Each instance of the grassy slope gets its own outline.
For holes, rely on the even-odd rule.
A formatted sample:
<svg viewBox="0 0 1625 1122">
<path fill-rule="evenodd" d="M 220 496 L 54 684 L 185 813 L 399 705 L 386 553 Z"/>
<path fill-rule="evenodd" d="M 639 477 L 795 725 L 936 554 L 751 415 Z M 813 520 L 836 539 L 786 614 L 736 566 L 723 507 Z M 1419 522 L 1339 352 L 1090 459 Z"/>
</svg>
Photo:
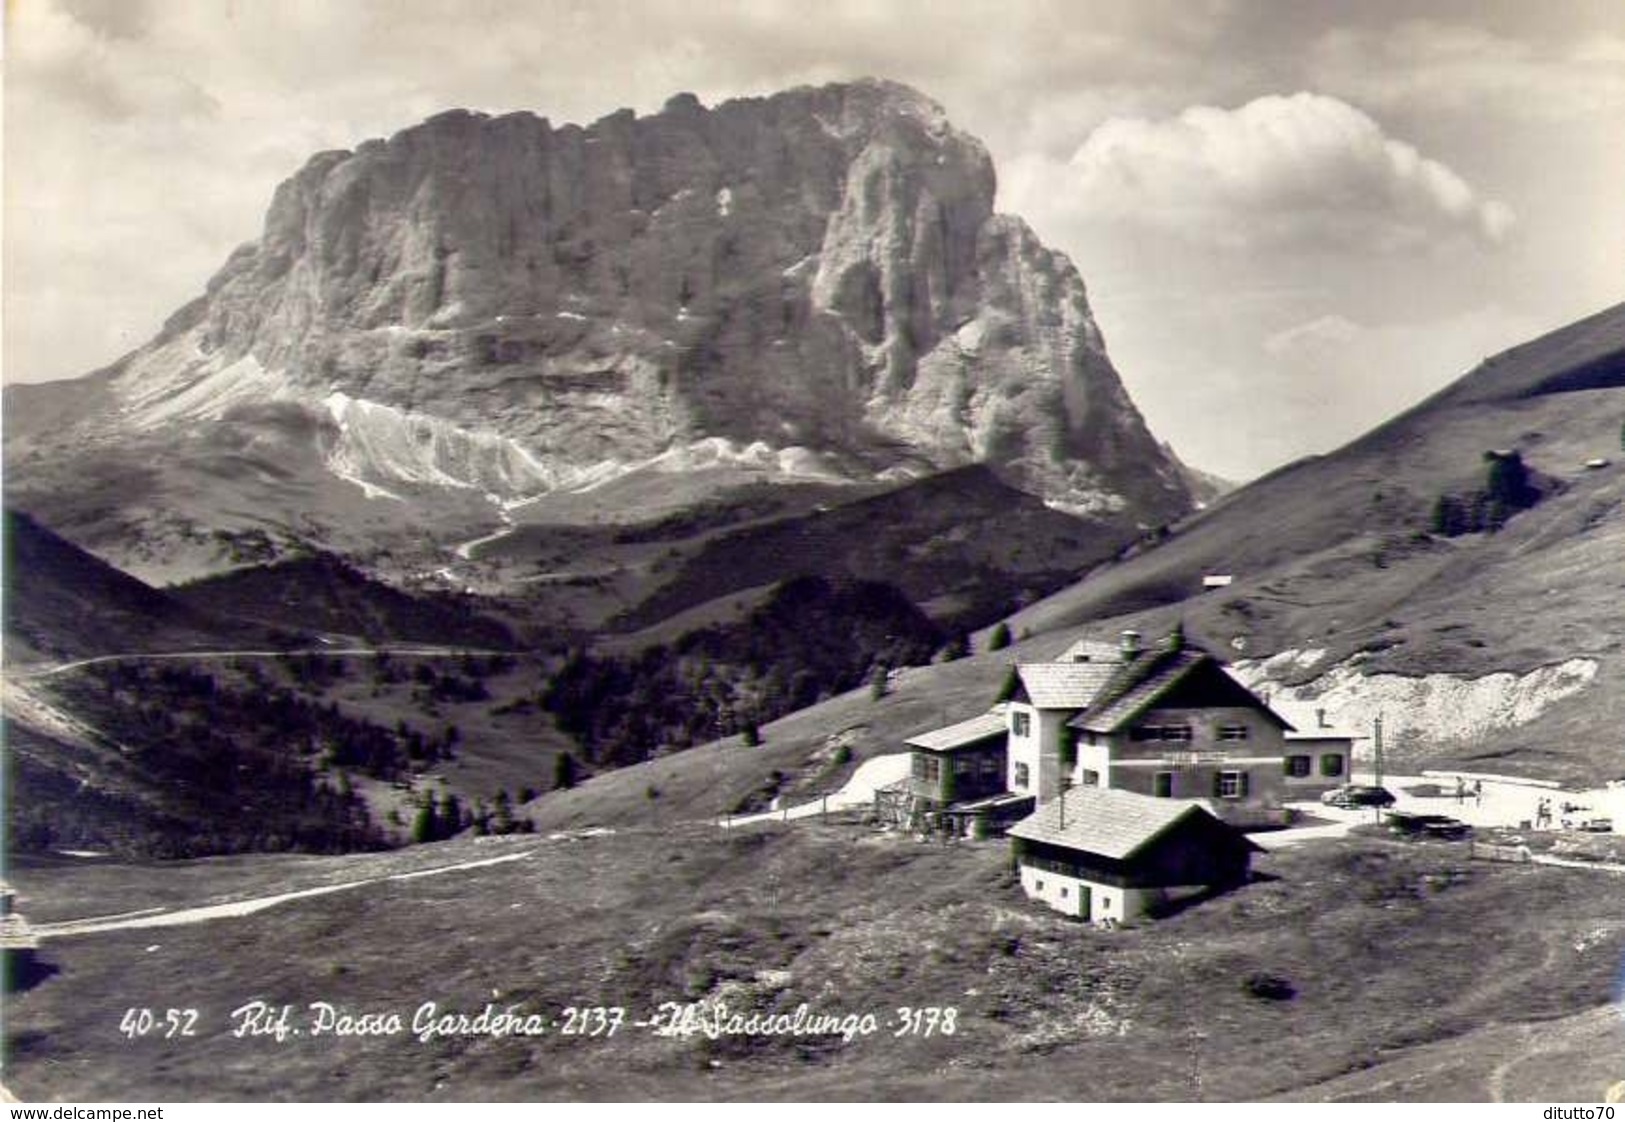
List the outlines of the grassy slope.
<svg viewBox="0 0 1625 1122">
<path fill-rule="evenodd" d="M 448 862 L 533 850 L 530 859 L 444 876 L 373 885 L 199 926 L 69 937 L 46 944 L 56 974 L 8 1003 L 8 1086 L 25 1098 L 515 1099 L 604 1098 L 1254 1099 L 1275 1096 L 1594 1099 L 1617 1074 L 1597 1063 L 1625 1043 L 1625 1025 L 1598 1012 L 1612 997 L 1625 936 L 1618 905 L 1595 872 L 1466 863 L 1461 846 L 1354 839 L 1260 857 L 1265 880 L 1151 926 L 1106 933 L 1075 925 L 1026 903 L 1007 872 L 1004 844 L 926 845 L 853 826 L 806 826 L 722 834 L 706 826 L 568 840 L 457 842 L 413 851 Z M 960 1018 L 955 1036 L 830 1042 L 666 1040 L 627 1027 L 612 1039 L 479 1039 L 419 1044 L 409 1039 L 232 1039 L 226 1013 L 250 999 L 410 1012 L 423 1000 L 477 1012 L 490 999 L 552 1014 L 574 1003 L 619 1003 L 646 1013 L 656 1002 L 704 997 L 744 1008 L 873 1011 L 885 1020 L 898 1005 L 956 1005 Z M 108 914 L 171 899 L 181 878 L 197 897 L 252 890 L 258 863 L 275 890 L 319 883 L 355 860 L 259 859 L 165 867 L 16 867 L 25 910 Z M 198 1007 L 201 1035 L 191 1040 L 125 1042 L 116 1025 L 129 1005 Z M 1277 1003 L 1249 995 L 1243 982 L 1256 972 L 1288 978 L 1297 996 Z M 366 858 L 372 874 L 407 855 Z M 1525 1042 L 1508 1067 L 1508 1041 Z"/>
<path fill-rule="evenodd" d="M 170 588 L 170 595 L 197 609 L 221 617 L 234 617 L 265 623 L 296 619 L 302 627 L 373 643 L 412 642 L 483 649 L 506 649 L 515 645 L 510 631 L 498 621 L 476 614 L 474 605 L 464 598 L 445 595 L 412 595 L 370 578 L 334 555 L 320 553 L 287 559 L 268 565 L 252 566 Z"/>
<path fill-rule="evenodd" d="M 430 524 L 452 542 L 477 535 L 492 514 L 482 496 L 463 491 L 429 488 L 404 495 L 408 502 L 368 497 L 361 487 L 333 476 L 324 466 L 322 418 L 296 408 L 271 405 L 231 413 L 212 425 L 197 427 L 181 440 L 172 435 L 133 438 L 128 444 L 66 449 L 7 448 L 6 502 L 30 510 L 60 533 L 123 570 L 158 585 L 220 573 L 242 563 L 242 543 L 252 538 L 257 544 L 248 558 L 260 560 L 317 546 L 364 560 L 368 568 L 395 581 L 442 563 L 443 549 L 424 532 Z"/>
<path fill-rule="evenodd" d="M 735 618 L 737 601 L 754 599 L 757 589 L 807 573 L 883 581 L 900 587 L 935 618 L 982 620 L 1053 589 L 1117 549 L 1129 533 L 1120 526 L 1082 520 L 1059 512 L 999 481 L 989 469 L 972 465 L 889 488 L 756 485 L 711 498 L 689 510 L 642 524 L 562 525 L 533 522 L 552 509 L 546 503 L 517 512 L 528 523 L 475 550 L 475 583 L 527 598 L 538 615 L 552 611 L 581 629 L 625 633 L 611 640 L 623 648 L 664 640 L 675 634 L 674 619 L 696 626 Z M 597 496 L 605 519 L 625 517 L 613 505 L 620 497 L 612 486 Z"/>
<path fill-rule="evenodd" d="M 627 619 L 635 627 L 647 627 L 674 613 L 799 573 L 857 577 L 895 584 L 937 618 L 965 615 L 987 619 L 990 610 L 1050 588 L 1109 554 L 1125 539 L 1123 529 L 1086 522 L 1049 509 L 1040 501 L 1005 485 L 984 465 L 947 472 L 874 496 L 806 515 L 753 524 L 713 538 Z"/>
</svg>

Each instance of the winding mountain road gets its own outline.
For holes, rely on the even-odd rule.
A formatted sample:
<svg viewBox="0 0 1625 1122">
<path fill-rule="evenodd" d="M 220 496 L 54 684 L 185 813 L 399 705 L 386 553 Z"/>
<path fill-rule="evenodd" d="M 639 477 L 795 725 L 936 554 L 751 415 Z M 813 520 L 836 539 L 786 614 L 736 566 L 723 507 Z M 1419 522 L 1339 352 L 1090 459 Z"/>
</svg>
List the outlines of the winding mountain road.
<svg viewBox="0 0 1625 1122">
<path fill-rule="evenodd" d="M 210 905 L 166 911 L 151 910 L 33 925 L 34 932 L 43 939 L 118 930 L 189 925 L 216 919 L 245 916 L 294 900 L 324 895 L 388 881 L 401 881 L 491 866 L 526 859 L 538 850 L 528 849 L 523 852 L 394 874 L 364 878 L 346 882 Z"/>
<path fill-rule="evenodd" d="M 5 674 L 8 678 L 38 680 L 89 666 L 122 662 L 197 659 L 295 657 L 316 655 L 358 657 L 376 657 L 380 655 L 415 657 L 451 657 L 463 655 L 511 655 L 518 652 L 496 649 L 423 645 L 386 645 L 361 647 L 322 646 L 286 649 L 236 649 L 171 652 L 131 652 L 96 656 L 41 666 L 6 668 Z"/>
</svg>

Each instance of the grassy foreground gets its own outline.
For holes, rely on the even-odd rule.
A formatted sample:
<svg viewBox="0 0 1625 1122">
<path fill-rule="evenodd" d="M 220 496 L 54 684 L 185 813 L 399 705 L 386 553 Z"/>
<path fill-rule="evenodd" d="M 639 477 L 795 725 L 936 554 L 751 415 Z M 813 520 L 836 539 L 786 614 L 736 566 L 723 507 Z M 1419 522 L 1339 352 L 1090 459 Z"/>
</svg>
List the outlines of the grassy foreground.
<svg viewBox="0 0 1625 1122">
<path fill-rule="evenodd" d="M 1625 948 L 1621 879 L 1594 871 L 1468 863 L 1463 846 L 1353 838 L 1260 856 L 1255 884 L 1152 925 L 1108 932 L 1070 923 L 1023 901 L 1000 842 L 942 847 L 835 823 L 722 832 L 700 825 L 582 837 L 471 839 L 367 858 L 249 858 L 159 866 L 45 865 L 12 869 L 27 911 L 42 921 L 172 904 L 182 883 L 192 904 L 529 851 L 526 859 L 438 876 L 382 882 L 192 926 L 107 932 L 49 940 L 43 958 L 56 972 L 6 1002 L 6 1085 L 22 1099 L 349 1099 L 848 1098 L 1160 1100 L 1272 1098 L 1599 1099 L 1625 1051 L 1625 1018 L 1610 1010 Z M 422 1002 L 475 1015 L 489 1003 L 562 1021 L 566 1006 L 624 1005 L 629 1022 L 650 1016 L 661 1001 L 723 1001 L 732 1009 L 876 1015 L 877 1032 L 859 1037 L 664 1037 L 626 1023 L 612 1036 L 456 1036 L 419 1043 L 410 1022 Z M 310 1002 L 402 1018 L 401 1032 L 388 1036 L 310 1036 Z M 161 1028 L 131 1041 L 118 1028 L 128 1007 L 197 1009 L 195 1036 L 165 1040 Z M 253 1000 L 290 1005 L 299 1036 L 234 1037 L 231 1011 Z M 955 1033 L 897 1035 L 899 1006 L 955 1008 Z"/>
</svg>

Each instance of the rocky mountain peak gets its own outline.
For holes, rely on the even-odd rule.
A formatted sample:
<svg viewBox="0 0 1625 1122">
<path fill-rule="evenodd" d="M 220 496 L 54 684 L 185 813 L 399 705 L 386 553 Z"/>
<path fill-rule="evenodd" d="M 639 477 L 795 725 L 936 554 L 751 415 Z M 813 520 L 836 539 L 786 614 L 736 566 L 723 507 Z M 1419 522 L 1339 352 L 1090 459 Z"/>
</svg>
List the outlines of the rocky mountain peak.
<svg viewBox="0 0 1625 1122">
<path fill-rule="evenodd" d="M 124 361 L 114 379 L 121 426 L 151 427 L 216 418 L 248 404 L 290 400 L 325 415 L 332 469 L 374 486 L 405 482 L 469 486 L 509 499 L 600 481 L 703 441 L 788 473 L 860 479 L 982 462 L 1062 507 L 1163 521 L 1190 507 L 1181 473 L 1149 435 L 1108 360 L 1076 270 L 1017 219 L 993 214 L 996 174 L 984 145 L 953 127 L 939 105 L 906 86 L 874 79 L 705 105 L 681 93 L 650 117 L 621 110 L 582 128 L 522 112 L 496 116 L 456 109 L 350 151 L 319 153 L 275 192 L 260 240 L 233 253 L 199 300 L 175 315 L 155 342 Z"/>
</svg>

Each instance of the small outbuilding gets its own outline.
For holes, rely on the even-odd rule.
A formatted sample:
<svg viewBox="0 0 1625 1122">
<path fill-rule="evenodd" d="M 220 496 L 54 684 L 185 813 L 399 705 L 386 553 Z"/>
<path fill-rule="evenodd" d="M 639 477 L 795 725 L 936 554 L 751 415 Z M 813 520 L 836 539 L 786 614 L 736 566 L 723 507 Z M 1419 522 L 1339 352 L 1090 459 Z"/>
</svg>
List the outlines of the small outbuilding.
<svg viewBox="0 0 1625 1122">
<path fill-rule="evenodd" d="M 1007 719 L 1002 704 L 978 716 L 915 736 L 906 741 L 911 753 L 910 774 L 906 782 L 877 793 L 877 811 L 880 819 L 909 827 L 940 830 L 959 836 L 980 837 L 1000 833 L 1011 823 L 1027 815 L 1035 804 L 1032 796 L 1006 792 Z"/>
<path fill-rule="evenodd" d="M 1199 801 L 1161 798 L 1101 786 L 1071 789 L 1008 830 L 1024 894 L 1064 914 L 1083 920 L 1128 922 L 1166 904 L 1238 886 L 1249 878 L 1251 855 L 1260 849 L 1237 829 L 1218 818 Z"/>
<path fill-rule="evenodd" d="M 1292 724 L 1292 728 L 1285 733 L 1285 754 L 1283 758 L 1284 798 L 1299 801 L 1318 799 L 1324 793 L 1349 782 L 1352 772 L 1355 739 L 1362 739 L 1362 734 L 1329 719 L 1326 708 L 1306 704 L 1275 701 L 1270 706 Z"/>
<path fill-rule="evenodd" d="M 14 990 L 23 988 L 23 983 L 33 964 L 40 940 L 23 916 L 14 910 L 16 891 L 6 881 L 0 881 L 0 955 L 3 955 L 6 988 Z"/>
</svg>

